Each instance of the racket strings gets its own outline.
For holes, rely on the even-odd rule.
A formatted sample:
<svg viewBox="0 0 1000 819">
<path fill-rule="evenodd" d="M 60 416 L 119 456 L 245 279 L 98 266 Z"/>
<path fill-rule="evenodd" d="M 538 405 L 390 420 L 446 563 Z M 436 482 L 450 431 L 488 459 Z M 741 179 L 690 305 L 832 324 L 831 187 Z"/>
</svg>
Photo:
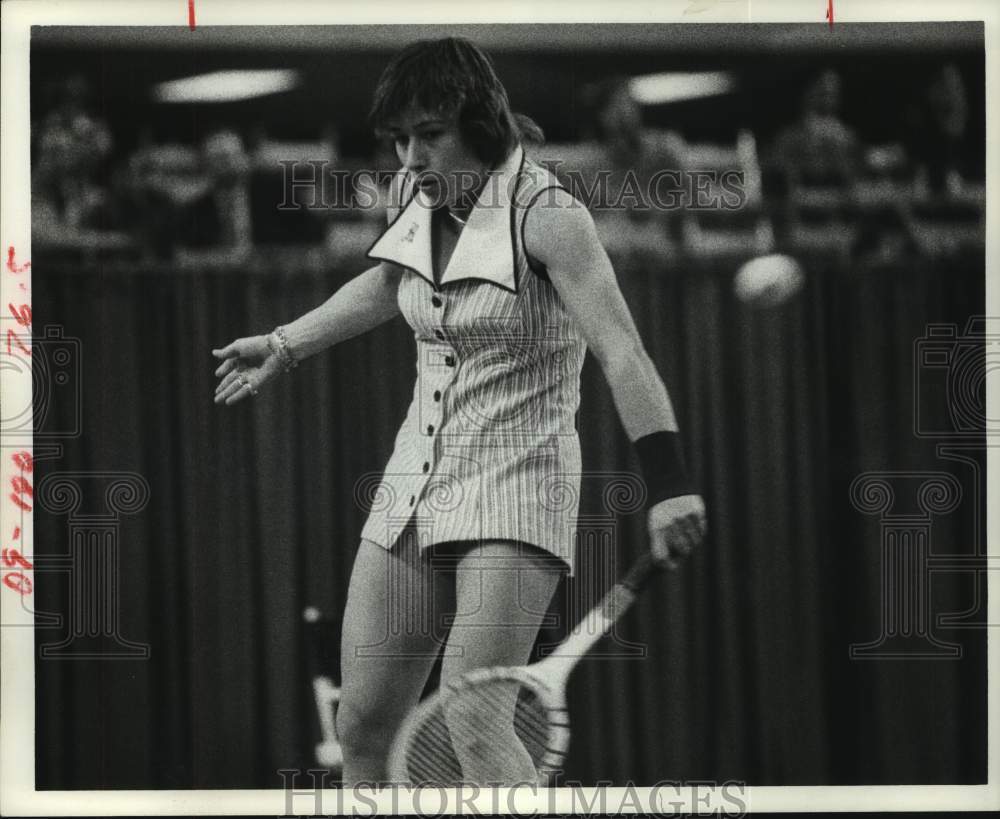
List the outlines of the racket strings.
<svg viewBox="0 0 1000 819">
<path fill-rule="evenodd" d="M 415 726 L 406 746 L 405 762 L 408 779 L 413 784 L 455 785 L 473 783 L 483 785 L 495 783 L 510 784 L 526 781 L 538 782 L 540 766 L 546 754 L 550 730 L 547 710 L 535 692 L 517 680 L 493 679 L 463 688 L 438 700 Z"/>
</svg>

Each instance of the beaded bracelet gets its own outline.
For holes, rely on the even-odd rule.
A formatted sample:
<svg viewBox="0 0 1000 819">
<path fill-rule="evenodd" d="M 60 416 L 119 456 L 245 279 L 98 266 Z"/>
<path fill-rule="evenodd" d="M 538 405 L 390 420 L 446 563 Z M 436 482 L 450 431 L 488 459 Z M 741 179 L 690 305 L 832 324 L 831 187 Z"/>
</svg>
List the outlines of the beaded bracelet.
<svg viewBox="0 0 1000 819">
<path fill-rule="evenodd" d="M 647 489 L 646 510 L 665 499 L 694 493 L 686 471 L 679 433 L 670 431 L 658 431 L 639 438 L 634 443 Z"/>
<path fill-rule="evenodd" d="M 286 372 L 298 366 L 298 363 L 291 354 L 286 336 L 283 327 L 279 326 L 267 337 L 267 343 L 269 348 L 279 359 L 283 365 Z"/>
</svg>

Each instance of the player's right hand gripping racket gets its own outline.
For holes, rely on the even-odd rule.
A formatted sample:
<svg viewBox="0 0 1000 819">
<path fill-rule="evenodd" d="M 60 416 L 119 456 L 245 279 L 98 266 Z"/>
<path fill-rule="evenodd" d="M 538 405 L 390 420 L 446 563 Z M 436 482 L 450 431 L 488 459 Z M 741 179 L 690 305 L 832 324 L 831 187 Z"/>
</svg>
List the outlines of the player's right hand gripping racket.
<svg viewBox="0 0 1000 819">
<path fill-rule="evenodd" d="M 564 761 L 569 741 L 569 722 L 565 694 L 568 677 L 576 664 L 627 610 L 654 572 L 660 568 L 648 552 L 638 559 L 624 578 L 613 587 L 548 658 L 527 666 L 478 669 L 449 683 L 418 706 L 407 717 L 395 739 L 389 760 L 389 777 L 392 784 L 456 787 L 461 785 L 510 786 L 527 782 L 544 787 Z"/>
</svg>

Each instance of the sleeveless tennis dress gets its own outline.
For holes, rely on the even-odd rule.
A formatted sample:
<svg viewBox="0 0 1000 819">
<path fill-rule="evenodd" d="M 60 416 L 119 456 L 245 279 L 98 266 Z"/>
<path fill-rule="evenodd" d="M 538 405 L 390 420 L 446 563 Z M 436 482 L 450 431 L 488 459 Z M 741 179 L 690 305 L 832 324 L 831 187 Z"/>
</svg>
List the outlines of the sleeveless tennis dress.
<svg viewBox="0 0 1000 819">
<path fill-rule="evenodd" d="M 528 206 L 560 185 L 550 171 L 527 159 L 520 145 L 489 178 L 462 231 L 439 284 L 434 282 L 431 245 L 431 210 L 425 193 L 403 180 L 399 214 L 389 211 L 390 225 L 367 253 L 370 258 L 394 262 L 404 268 L 398 290 L 398 304 L 416 339 L 416 378 L 412 400 L 383 475 L 365 485 L 362 493 L 372 505 L 361 536 L 390 549 L 405 526 L 415 526 L 419 548 L 455 540 L 512 539 L 532 544 L 563 560 L 573 575 L 581 461 L 576 419 L 586 343 L 546 274 L 529 265 L 523 242 L 523 220 Z"/>
</svg>

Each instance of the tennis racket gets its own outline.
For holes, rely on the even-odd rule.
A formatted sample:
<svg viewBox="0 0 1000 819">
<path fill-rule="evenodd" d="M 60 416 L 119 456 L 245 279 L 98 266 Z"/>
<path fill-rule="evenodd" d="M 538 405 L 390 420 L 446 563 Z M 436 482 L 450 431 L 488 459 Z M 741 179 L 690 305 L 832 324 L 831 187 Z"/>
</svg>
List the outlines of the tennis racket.
<svg viewBox="0 0 1000 819">
<path fill-rule="evenodd" d="M 626 576 L 613 587 L 548 658 L 527 666 L 478 669 L 450 682 L 418 706 L 407 717 L 395 738 L 388 763 L 390 780 L 393 784 L 456 787 L 462 785 L 509 786 L 526 782 L 542 786 L 561 768 L 569 743 L 569 718 L 565 695 L 568 678 L 577 663 L 629 608 L 658 567 L 648 551 L 633 564 Z"/>
</svg>

